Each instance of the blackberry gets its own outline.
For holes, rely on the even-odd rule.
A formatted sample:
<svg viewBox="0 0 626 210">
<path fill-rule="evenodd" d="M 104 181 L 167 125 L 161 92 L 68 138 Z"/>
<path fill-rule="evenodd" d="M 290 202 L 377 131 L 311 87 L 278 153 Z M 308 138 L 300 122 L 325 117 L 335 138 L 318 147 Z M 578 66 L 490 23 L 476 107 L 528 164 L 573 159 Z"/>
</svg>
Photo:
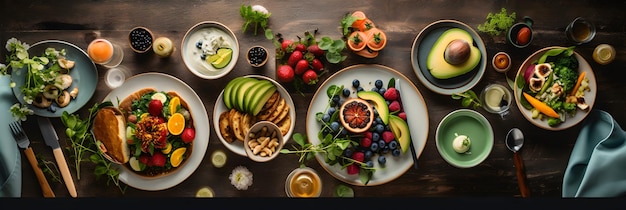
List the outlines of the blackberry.
<svg viewBox="0 0 626 210">
<path fill-rule="evenodd" d="M 267 60 L 268 56 L 268 54 L 265 48 L 258 46 L 254 46 L 249 50 L 247 55 L 248 57 L 249 63 L 253 66 L 257 67 L 262 66 L 265 61 Z"/>
<path fill-rule="evenodd" d="M 151 33 L 148 29 L 141 27 L 137 27 L 133 29 L 132 29 L 129 35 L 130 44 L 133 50 L 141 53 L 145 52 L 151 48 L 153 43 L 153 37 Z"/>
</svg>

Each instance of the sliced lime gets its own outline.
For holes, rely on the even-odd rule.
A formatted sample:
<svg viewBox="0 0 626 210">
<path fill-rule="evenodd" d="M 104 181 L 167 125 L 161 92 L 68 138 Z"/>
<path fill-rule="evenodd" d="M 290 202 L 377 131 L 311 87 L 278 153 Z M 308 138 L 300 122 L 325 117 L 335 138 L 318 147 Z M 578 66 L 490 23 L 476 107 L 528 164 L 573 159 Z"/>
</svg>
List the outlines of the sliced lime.
<svg viewBox="0 0 626 210">
<path fill-rule="evenodd" d="M 211 188 L 209 187 L 203 187 L 199 189 L 196 194 L 196 197 L 201 198 L 214 197 L 214 194 Z"/>
<path fill-rule="evenodd" d="M 220 168 L 224 166 L 226 162 L 227 158 L 226 154 L 222 151 L 221 150 L 217 150 L 212 153 L 211 158 L 212 163 L 216 168 Z"/>
</svg>

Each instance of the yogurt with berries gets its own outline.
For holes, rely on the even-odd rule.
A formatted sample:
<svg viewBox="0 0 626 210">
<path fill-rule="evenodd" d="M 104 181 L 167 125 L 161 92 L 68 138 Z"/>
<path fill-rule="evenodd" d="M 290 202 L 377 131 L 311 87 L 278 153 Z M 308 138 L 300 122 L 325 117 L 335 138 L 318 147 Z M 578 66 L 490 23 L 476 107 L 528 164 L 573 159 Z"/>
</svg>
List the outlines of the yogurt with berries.
<svg viewBox="0 0 626 210">
<path fill-rule="evenodd" d="M 211 78 L 223 76 L 225 74 L 231 69 L 233 68 L 238 58 L 239 50 L 238 42 L 230 30 L 215 23 L 206 23 L 193 27 L 187 34 L 183 44 L 183 58 L 188 68 L 198 76 Z M 219 48 L 227 48 L 232 49 L 232 56 L 231 61 L 225 68 L 216 68 L 206 61 L 208 57 L 217 53 Z"/>
</svg>

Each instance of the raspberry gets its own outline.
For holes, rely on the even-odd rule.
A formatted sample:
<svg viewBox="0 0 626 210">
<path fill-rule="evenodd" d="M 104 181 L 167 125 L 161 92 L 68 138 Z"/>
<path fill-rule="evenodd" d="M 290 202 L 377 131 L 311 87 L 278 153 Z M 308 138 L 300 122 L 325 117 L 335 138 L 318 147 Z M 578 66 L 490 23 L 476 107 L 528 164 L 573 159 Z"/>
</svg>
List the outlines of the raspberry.
<svg viewBox="0 0 626 210">
<path fill-rule="evenodd" d="M 367 138 L 372 139 L 372 132 L 368 131 L 369 132 L 364 132 L 364 138 Z"/>
<path fill-rule="evenodd" d="M 358 173 L 360 169 L 360 168 L 357 164 L 353 163 L 347 166 L 347 170 L 348 174 L 352 175 L 357 174 L 358 174 Z"/>
<path fill-rule="evenodd" d="M 364 160 L 364 153 L 359 151 L 360 152 L 354 152 L 352 156 L 352 159 L 356 160 L 354 161 L 363 162 Z"/>
<path fill-rule="evenodd" d="M 386 92 L 385 92 L 383 96 L 386 100 L 390 101 L 394 101 L 398 99 L 398 95 L 396 89 L 393 87 L 389 87 Z"/>
<path fill-rule="evenodd" d="M 394 140 L 395 136 L 394 135 L 391 131 L 384 131 L 382 135 L 382 139 L 387 143 L 389 143 Z"/>
<path fill-rule="evenodd" d="M 373 141 L 369 138 L 365 137 L 366 138 L 361 139 L 361 143 L 360 144 L 362 147 L 369 148 L 372 142 Z"/>
<path fill-rule="evenodd" d="M 146 154 L 143 154 L 139 156 L 139 162 L 143 163 L 142 164 L 150 166 L 149 163 L 150 165 L 150 156 Z"/>
<path fill-rule="evenodd" d="M 407 120 L 407 117 L 405 112 L 401 112 L 397 115 L 405 121 Z"/>
<path fill-rule="evenodd" d="M 388 107 L 390 112 L 400 111 L 399 110 L 401 109 L 400 104 L 398 101 L 392 101 L 389 105 Z"/>
</svg>

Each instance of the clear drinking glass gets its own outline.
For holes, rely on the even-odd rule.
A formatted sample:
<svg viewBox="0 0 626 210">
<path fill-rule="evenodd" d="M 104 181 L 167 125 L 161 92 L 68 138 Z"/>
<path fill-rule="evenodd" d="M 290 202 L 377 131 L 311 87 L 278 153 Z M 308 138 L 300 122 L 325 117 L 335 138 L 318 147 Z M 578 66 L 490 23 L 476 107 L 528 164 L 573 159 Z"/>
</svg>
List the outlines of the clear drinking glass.
<svg viewBox="0 0 626 210">
<path fill-rule="evenodd" d="M 288 176 L 285 183 L 285 190 L 288 197 L 319 197 L 321 193 L 322 189 L 322 183 L 321 179 L 315 170 L 311 168 L 307 167 L 294 169 Z"/>
<path fill-rule="evenodd" d="M 513 99 L 511 92 L 508 88 L 502 85 L 493 83 L 495 84 L 490 84 L 485 87 L 481 93 L 480 98 L 481 101 L 485 110 L 491 113 L 495 113 L 500 115 L 502 119 L 505 119 L 505 116 L 508 115 L 510 106 Z"/>
<path fill-rule="evenodd" d="M 105 77 L 105 82 L 109 88 L 113 89 L 118 87 L 122 85 L 125 81 L 127 72 L 126 68 L 125 68 L 121 66 L 116 66 L 118 67 L 111 68 L 107 70 Z"/>
</svg>

